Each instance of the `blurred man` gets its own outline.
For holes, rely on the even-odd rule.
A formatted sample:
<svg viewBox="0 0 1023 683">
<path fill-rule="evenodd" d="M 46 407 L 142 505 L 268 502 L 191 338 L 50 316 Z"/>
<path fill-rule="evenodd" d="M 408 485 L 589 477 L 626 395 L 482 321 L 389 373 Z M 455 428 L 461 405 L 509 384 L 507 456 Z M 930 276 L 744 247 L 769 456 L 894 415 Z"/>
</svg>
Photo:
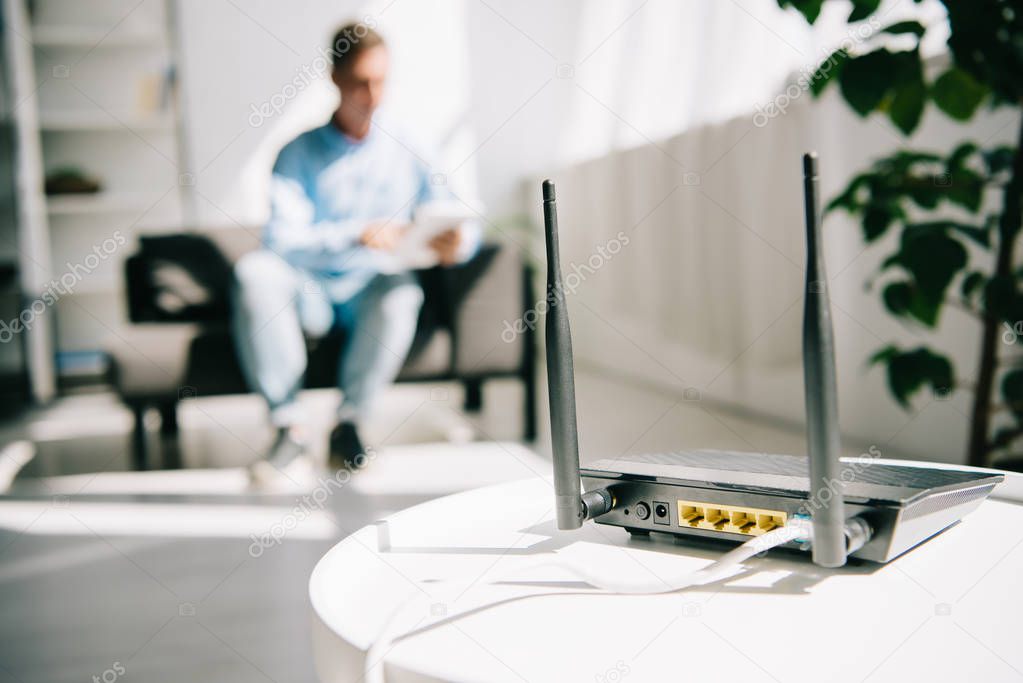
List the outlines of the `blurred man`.
<svg viewBox="0 0 1023 683">
<path fill-rule="evenodd" d="M 326 124 L 299 136 L 281 150 L 274 166 L 271 184 L 271 216 L 264 232 L 264 249 L 246 255 L 236 266 L 234 336 L 247 381 L 267 399 L 277 435 L 265 459 L 252 468 L 256 480 L 305 466 L 308 437 L 296 397 L 303 383 L 307 357 L 304 336 L 320 337 L 336 326 L 346 329 L 346 343 L 339 365 L 338 385 L 344 395 L 329 443 L 331 460 L 352 470 L 362 467 L 367 460 L 358 427 L 377 397 L 396 378 L 413 340 L 423 295 L 414 273 L 380 273 L 388 253 L 399 243 L 417 205 L 438 197 L 425 164 L 402 144 L 392 127 L 382 131 L 373 118 L 382 98 L 389 67 L 389 52 L 381 36 L 365 24 L 348 24 L 336 33 L 332 46 L 332 79 L 340 92 L 340 105 Z M 429 244 L 442 265 L 452 265 L 474 254 L 479 237 L 467 226 L 459 225 L 439 234 Z"/>
</svg>

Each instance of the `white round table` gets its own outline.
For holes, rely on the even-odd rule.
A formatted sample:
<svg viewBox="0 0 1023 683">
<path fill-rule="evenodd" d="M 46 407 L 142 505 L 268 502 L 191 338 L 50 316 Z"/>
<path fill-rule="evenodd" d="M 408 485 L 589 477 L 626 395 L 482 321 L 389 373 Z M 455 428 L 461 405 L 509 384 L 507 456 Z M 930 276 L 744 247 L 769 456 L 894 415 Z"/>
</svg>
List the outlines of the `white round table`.
<svg viewBox="0 0 1023 683">
<path fill-rule="evenodd" d="M 1017 681 L 1023 678 L 1023 504 L 1023 475 L 1010 475 L 995 495 L 957 525 L 886 565 L 863 563 L 836 570 L 819 569 L 799 552 L 776 551 L 748 563 L 749 571 L 721 583 L 664 595 L 611 595 L 593 591 L 558 566 L 536 566 L 538 557 L 553 555 L 600 566 L 620 577 L 675 577 L 720 557 L 721 549 L 674 542 L 666 536 L 633 539 L 622 529 L 588 523 L 575 532 L 558 532 L 553 525 L 553 492 L 549 480 L 536 478 L 464 492 L 419 505 L 357 531 L 330 550 L 315 567 L 310 582 L 316 668 L 322 682 L 361 681 L 366 652 L 394 611 L 419 633 L 396 642 L 385 654 L 383 674 L 388 683 L 411 681 L 637 681 L 785 681 Z M 536 596 L 478 609 L 483 605 L 528 594 Z"/>
</svg>

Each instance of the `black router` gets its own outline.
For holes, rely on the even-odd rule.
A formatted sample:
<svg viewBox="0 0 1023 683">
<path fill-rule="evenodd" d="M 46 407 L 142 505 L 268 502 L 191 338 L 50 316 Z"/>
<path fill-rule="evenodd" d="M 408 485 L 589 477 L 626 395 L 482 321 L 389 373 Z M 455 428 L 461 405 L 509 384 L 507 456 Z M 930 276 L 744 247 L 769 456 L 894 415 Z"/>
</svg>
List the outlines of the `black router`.
<svg viewBox="0 0 1023 683">
<path fill-rule="evenodd" d="M 548 303 L 546 326 L 547 358 L 558 529 L 578 529 L 587 518 L 643 535 L 655 532 L 743 541 L 791 525 L 810 523 L 813 562 L 824 567 L 844 566 L 847 556 L 885 563 L 949 527 L 980 505 L 1004 476 L 987 472 L 882 463 L 866 459 L 840 458 L 834 345 L 826 278 L 821 253 L 816 154 L 803 158 L 807 251 L 803 344 L 808 457 L 705 450 L 627 456 L 595 461 L 580 471 L 578 449 L 573 360 L 568 314 L 559 263 L 555 187 L 549 179 L 542 186 L 546 240 Z"/>
</svg>

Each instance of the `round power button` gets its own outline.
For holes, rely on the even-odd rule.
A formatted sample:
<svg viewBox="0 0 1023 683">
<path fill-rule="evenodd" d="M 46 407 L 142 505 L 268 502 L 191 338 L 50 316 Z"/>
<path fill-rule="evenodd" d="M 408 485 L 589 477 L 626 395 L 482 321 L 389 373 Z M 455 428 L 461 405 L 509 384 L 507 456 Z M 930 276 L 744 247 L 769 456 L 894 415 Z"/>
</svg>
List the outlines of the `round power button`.
<svg viewBox="0 0 1023 683">
<path fill-rule="evenodd" d="M 635 507 L 635 513 L 638 518 L 642 520 L 648 519 L 650 515 L 650 508 L 645 502 L 639 502 Z"/>
</svg>

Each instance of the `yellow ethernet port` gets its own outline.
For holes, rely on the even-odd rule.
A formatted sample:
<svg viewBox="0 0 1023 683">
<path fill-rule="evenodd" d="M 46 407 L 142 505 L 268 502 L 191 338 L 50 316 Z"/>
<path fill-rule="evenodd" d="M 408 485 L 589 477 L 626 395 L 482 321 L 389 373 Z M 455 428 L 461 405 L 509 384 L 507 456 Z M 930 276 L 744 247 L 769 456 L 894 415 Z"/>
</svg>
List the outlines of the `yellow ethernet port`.
<svg viewBox="0 0 1023 683">
<path fill-rule="evenodd" d="M 775 528 L 784 527 L 787 520 L 787 513 L 780 511 L 721 505 L 708 503 L 678 500 L 677 503 L 680 526 L 748 535 L 761 535 Z"/>
</svg>

